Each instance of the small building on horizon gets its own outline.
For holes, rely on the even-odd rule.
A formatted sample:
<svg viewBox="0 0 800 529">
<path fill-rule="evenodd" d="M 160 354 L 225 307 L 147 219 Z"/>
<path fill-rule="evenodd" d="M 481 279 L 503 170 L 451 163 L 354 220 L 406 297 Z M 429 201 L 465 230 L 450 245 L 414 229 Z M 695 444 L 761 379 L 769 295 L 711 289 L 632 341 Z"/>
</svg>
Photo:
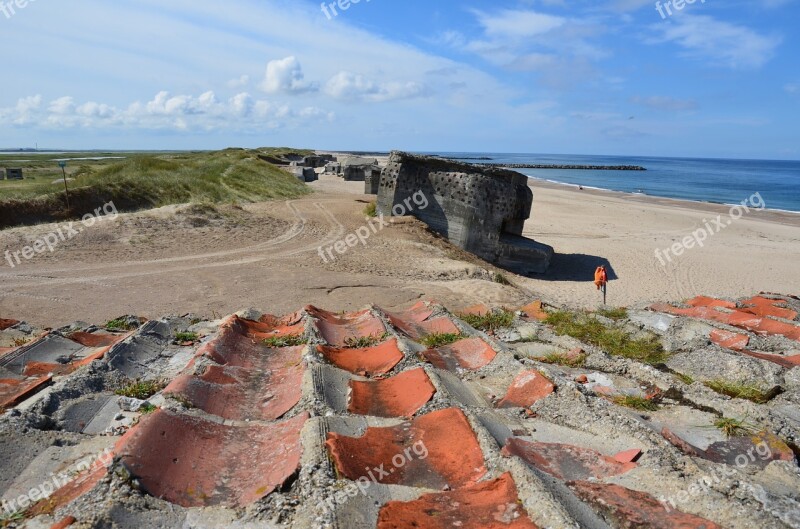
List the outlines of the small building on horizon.
<svg viewBox="0 0 800 529">
<path fill-rule="evenodd" d="M 23 168 L 5 168 L 5 178 L 8 180 L 24 180 L 23 172 Z"/>
</svg>

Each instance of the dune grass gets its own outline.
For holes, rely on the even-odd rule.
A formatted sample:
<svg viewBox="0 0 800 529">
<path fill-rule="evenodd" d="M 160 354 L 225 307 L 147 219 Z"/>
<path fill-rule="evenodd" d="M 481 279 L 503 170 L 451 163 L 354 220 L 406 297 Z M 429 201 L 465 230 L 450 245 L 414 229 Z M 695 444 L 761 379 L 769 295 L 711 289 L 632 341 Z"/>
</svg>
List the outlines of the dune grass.
<svg viewBox="0 0 800 529">
<path fill-rule="evenodd" d="M 234 149 L 212 152 L 122 154 L 125 160 L 77 161 L 68 166 L 68 172 L 72 211 L 66 211 L 63 184 L 52 183 L 61 178 L 61 172 L 54 159 L 62 156 L 52 156 L 48 159 L 41 155 L 29 162 L 17 163 L 7 157 L 0 159 L 0 167 L 22 166 L 27 178 L 22 181 L 0 181 L 0 210 L 17 211 L 17 217 L 26 216 L 19 224 L 57 220 L 81 216 L 99 205 L 112 201 L 121 212 L 182 203 L 241 203 L 298 197 L 310 192 L 306 185 L 290 174 L 258 158 L 260 154 L 281 155 L 289 152 L 304 155 L 310 152 L 280 148 L 253 150 Z M 0 228 L 14 224 L 12 219 L 0 219 Z"/>
</svg>

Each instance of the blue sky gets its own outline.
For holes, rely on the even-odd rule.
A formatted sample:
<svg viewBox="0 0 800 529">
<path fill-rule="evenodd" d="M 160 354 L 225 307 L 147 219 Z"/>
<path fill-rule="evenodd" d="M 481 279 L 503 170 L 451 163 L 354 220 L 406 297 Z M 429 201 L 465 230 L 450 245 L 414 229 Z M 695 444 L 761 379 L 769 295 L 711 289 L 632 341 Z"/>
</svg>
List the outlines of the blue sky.
<svg viewBox="0 0 800 529">
<path fill-rule="evenodd" d="M 539 1 L 364 0 L 326 15 L 319 2 L 291 1 L 130 0 L 98 1 L 15 0 L 25 7 L 3 0 L 0 15 L 0 44 L 5 51 L 0 108 L 0 146 L 131 149 L 195 149 L 273 145 L 356 150 L 474 151 L 800 159 L 800 0 L 696 0 L 679 8 L 648 0 Z"/>
</svg>

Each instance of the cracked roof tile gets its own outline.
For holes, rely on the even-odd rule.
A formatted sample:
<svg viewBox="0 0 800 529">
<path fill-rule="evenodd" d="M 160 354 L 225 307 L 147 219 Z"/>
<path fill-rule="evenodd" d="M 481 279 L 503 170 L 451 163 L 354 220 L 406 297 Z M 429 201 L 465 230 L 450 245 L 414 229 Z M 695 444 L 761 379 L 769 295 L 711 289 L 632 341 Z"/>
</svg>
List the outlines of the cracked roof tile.
<svg viewBox="0 0 800 529">
<path fill-rule="evenodd" d="M 398 339 L 394 338 L 374 347 L 354 349 L 325 346 L 317 346 L 317 351 L 327 360 L 334 365 L 351 373 L 361 376 L 371 376 L 385 374 L 391 371 L 405 357 L 398 347 Z"/>
</svg>

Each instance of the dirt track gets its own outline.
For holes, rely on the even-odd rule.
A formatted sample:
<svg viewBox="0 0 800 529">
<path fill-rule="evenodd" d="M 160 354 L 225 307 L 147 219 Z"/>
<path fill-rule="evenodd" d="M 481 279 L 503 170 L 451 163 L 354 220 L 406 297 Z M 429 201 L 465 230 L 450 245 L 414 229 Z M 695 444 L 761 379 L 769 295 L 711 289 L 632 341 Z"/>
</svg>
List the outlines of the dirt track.
<svg viewBox="0 0 800 529">
<path fill-rule="evenodd" d="M 367 196 L 325 192 L 298 200 L 247 205 L 244 209 L 222 206 L 219 213 L 195 208 L 171 207 L 104 220 L 49 252 L 11 268 L 4 258 L 0 270 L 0 314 L 34 322 L 67 323 L 77 319 L 100 322 L 128 313 L 153 318 L 165 315 L 191 312 L 210 317 L 252 306 L 279 314 L 297 309 L 298 304 L 319 304 L 338 311 L 358 308 L 369 300 L 390 308 L 424 297 L 433 297 L 460 307 L 475 302 L 517 303 L 525 299 L 516 290 L 493 283 L 483 267 L 459 261 L 457 252 L 428 234 L 416 221 L 396 223 L 372 235 L 365 246 L 350 248 L 333 262 L 324 262 L 317 249 L 329 247 L 367 223 L 362 213 Z M 56 224 L 10 230 L 0 233 L 0 252 L 16 251 L 55 229 Z M 317 186 L 326 190 L 324 181 Z"/>
</svg>

